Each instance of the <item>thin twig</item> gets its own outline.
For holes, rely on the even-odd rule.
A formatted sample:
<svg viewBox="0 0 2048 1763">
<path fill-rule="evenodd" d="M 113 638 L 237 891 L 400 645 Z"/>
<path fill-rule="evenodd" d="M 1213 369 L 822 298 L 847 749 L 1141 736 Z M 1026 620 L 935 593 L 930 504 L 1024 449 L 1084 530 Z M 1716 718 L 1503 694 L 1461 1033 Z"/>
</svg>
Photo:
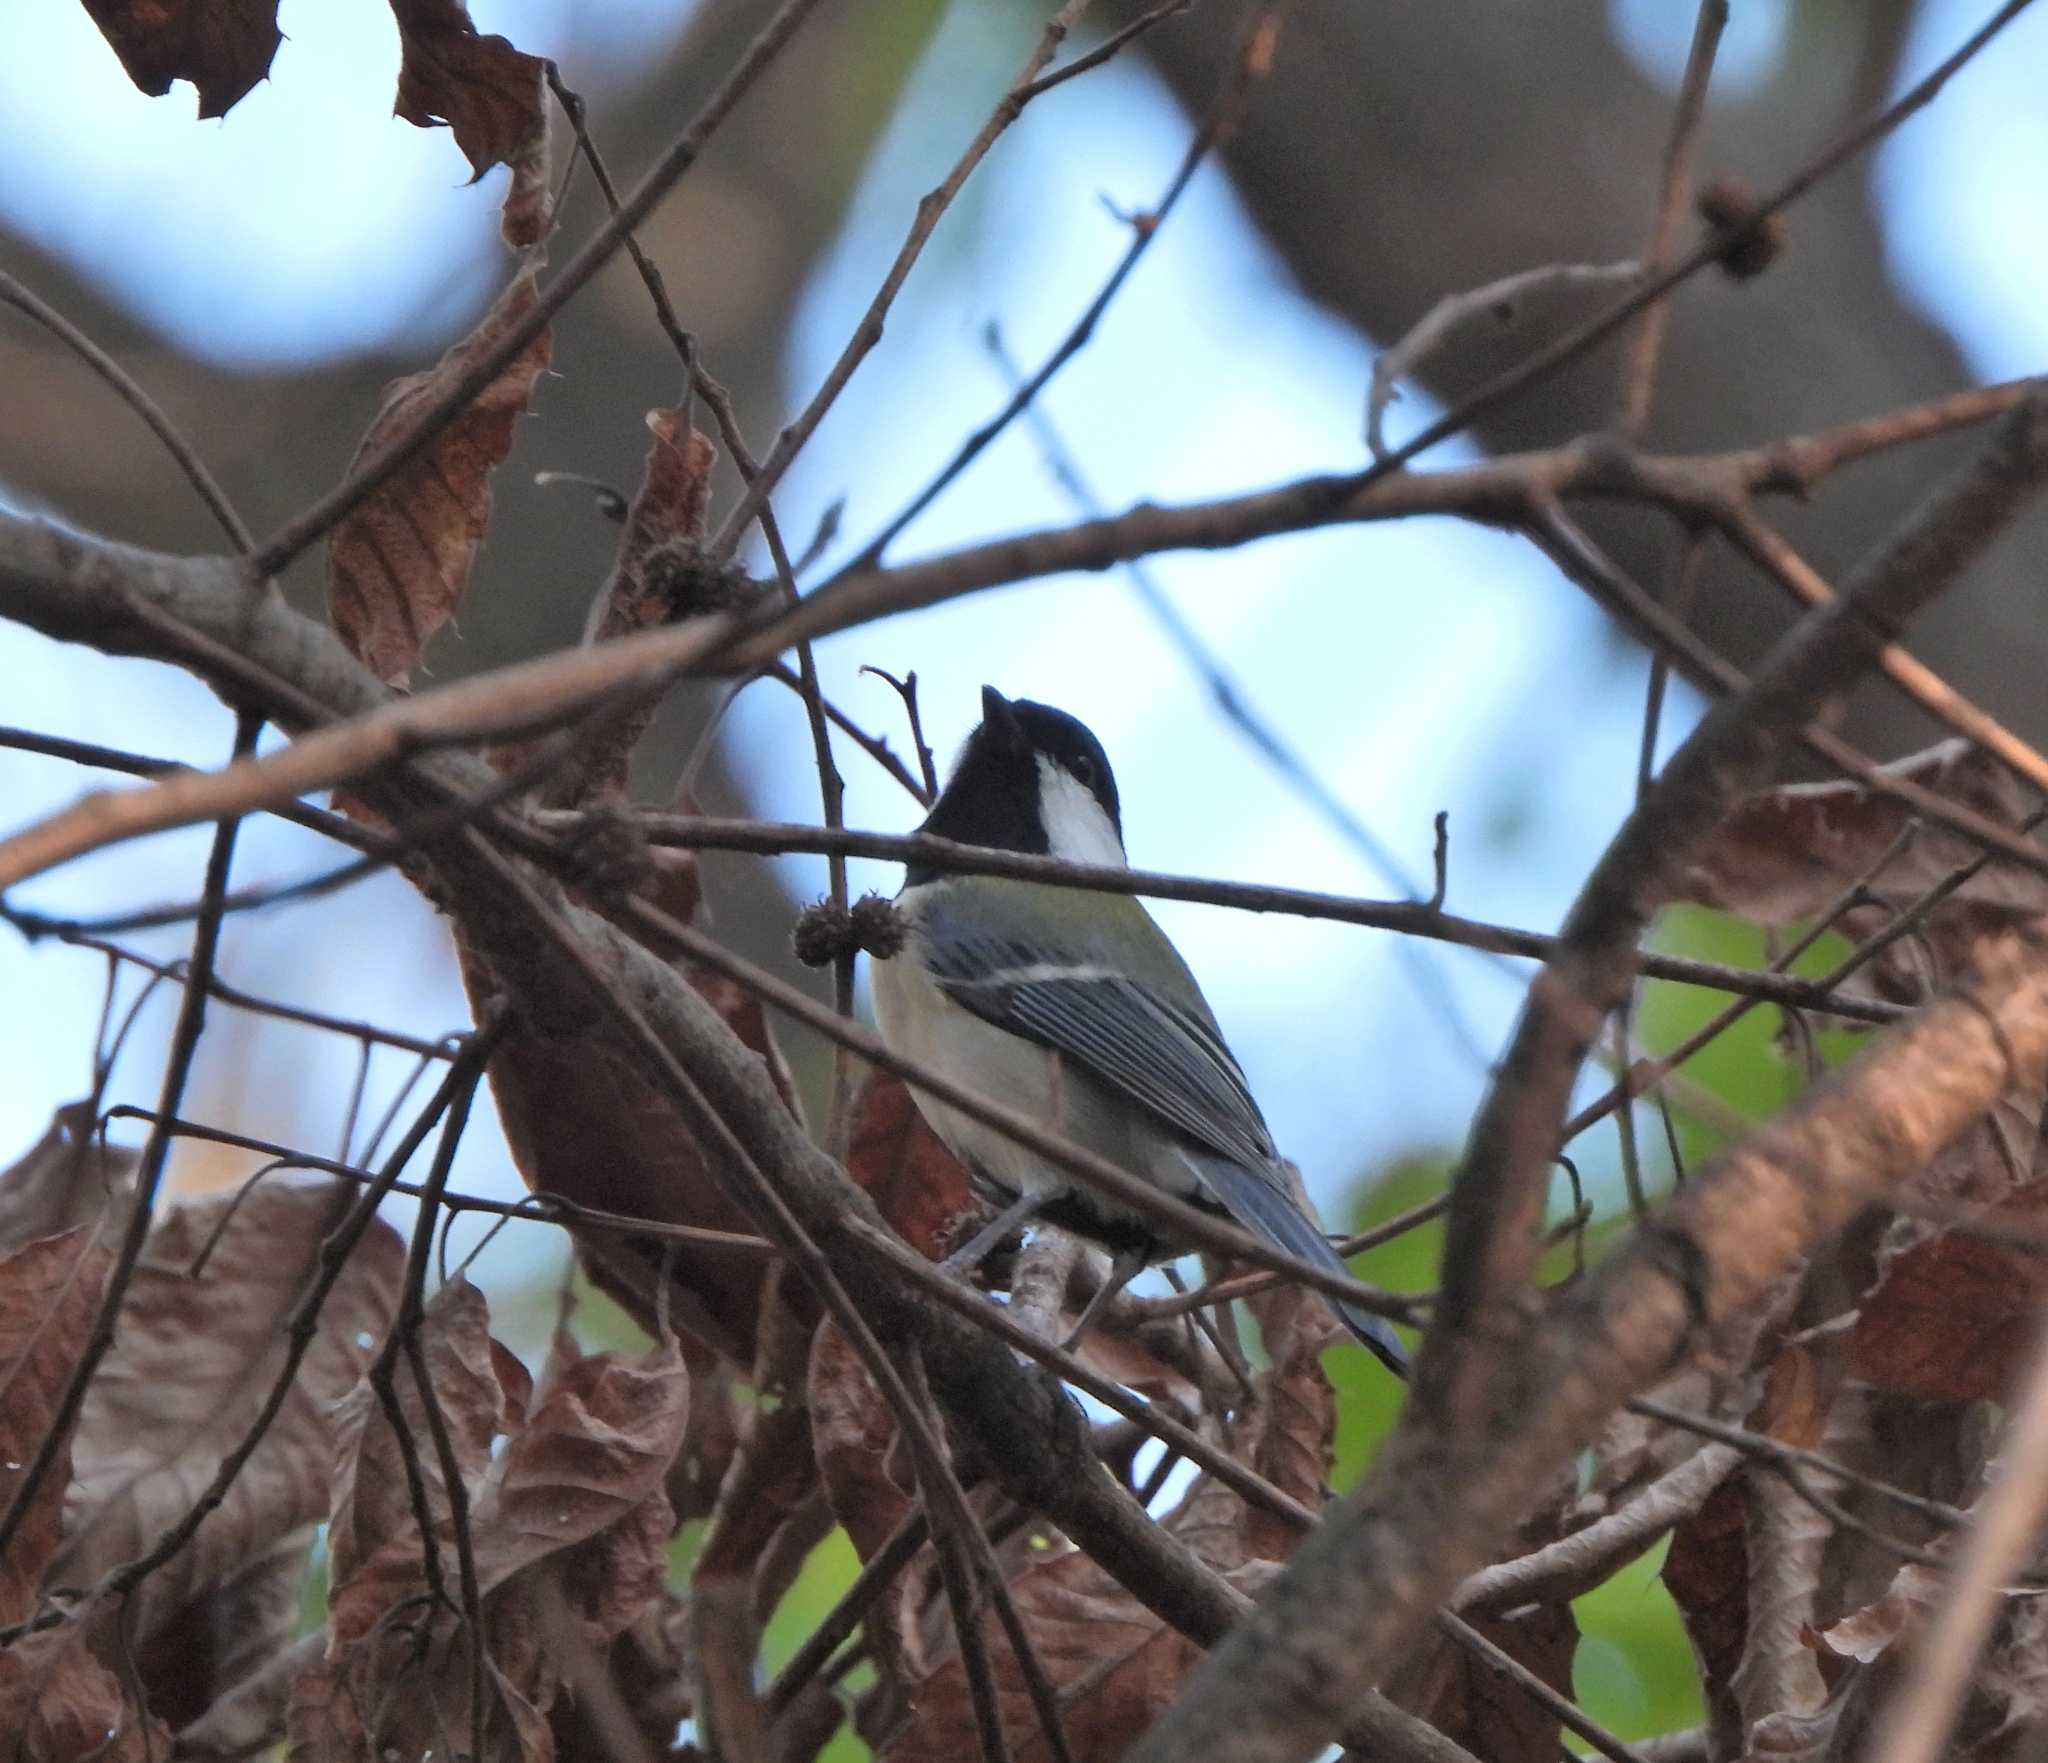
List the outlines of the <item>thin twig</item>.
<svg viewBox="0 0 2048 1763">
<path fill-rule="evenodd" d="M 486 1691 L 491 1682 L 481 1608 L 481 1586 L 475 1555 L 469 1491 L 440 1398 L 427 1363 L 421 1339 L 425 1284 L 434 1220 L 475 1091 L 489 1057 L 511 1020 L 511 1011 L 500 1003 L 480 1026 L 475 1039 L 483 1049 L 451 1099 L 434 1160 L 423 1188 L 405 1275 L 404 1296 L 396 1322 L 376 1363 L 388 1380 L 394 1344 L 410 1369 L 441 1473 L 458 1567 L 461 1620 L 467 1635 L 470 1667 L 471 1756 L 485 1755 Z M 422 1524 L 422 1549 L 431 1582 L 439 1567 L 432 1511 L 423 1504 L 415 1508 Z M 394 1392 L 388 1409 L 395 1432 L 410 1450 L 412 1441 Z"/>
<path fill-rule="evenodd" d="M 1223 83 L 1206 122 L 1191 139 L 1162 195 L 1138 224 L 1132 224 L 1130 242 L 1100 289 L 1040 366 L 1021 379 L 1001 409 L 964 439 L 932 479 L 835 575 L 834 580 L 877 567 L 888 548 L 1040 394 L 1065 365 L 1087 346 L 1102 318 L 1155 239 L 1211 151 L 1239 127 L 1250 84 L 1263 69 L 1260 45 L 1264 21 L 1276 15 L 1277 8 L 1265 5 L 1248 14 Z"/>
<path fill-rule="evenodd" d="M 0 727 L 0 747 L 67 760 L 73 763 L 142 778 L 156 779 L 192 770 L 190 765 L 16 727 Z M 385 853 L 394 849 L 381 834 L 340 814 L 294 800 L 267 808 L 264 812 L 366 853 Z"/>
<path fill-rule="evenodd" d="M 778 1718 L 791 1707 L 802 1690 L 819 1674 L 841 1643 L 864 1622 L 868 1611 L 929 1537 L 928 1517 L 921 1506 L 912 1508 L 862 1566 L 854 1580 L 806 1636 L 763 1696 L 763 1703 L 771 1718 Z"/>
<path fill-rule="evenodd" d="M 882 335 L 887 313 L 940 221 L 976 167 L 1030 101 L 1034 84 L 1091 0 L 1065 0 L 1046 26 L 1022 69 L 946 176 L 920 200 L 908 233 L 842 351 L 803 410 L 779 435 L 740 500 L 720 527 L 708 550 L 715 559 L 729 558 L 798 453 Z"/>
<path fill-rule="evenodd" d="M 1160 24 L 1189 10 L 1194 0 L 1162 0 L 1159 4 L 1129 21 L 1093 48 L 1040 76 L 1027 90 L 1027 99 L 1033 99 L 1110 61 L 1128 45 Z"/>
<path fill-rule="evenodd" d="M 390 1046 L 426 1058 L 450 1058 L 449 1035 L 433 1040 L 263 997 L 223 982 L 216 975 L 207 982 L 210 996 L 239 1010 L 326 1031 L 364 1042 Z M 185 961 L 166 963 L 89 935 L 68 935 L 56 931 L 59 940 L 106 955 L 111 960 L 137 967 L 156 978 L 183 986 L 191 982 Z"/>
<path fill-rule="evenodd" d="M 1969 1514 L 1952 1505 L 1909 1492 L 1883 1480 L 1865 1474 L 1820 1453 L 1671 1405 L 1650 1396 L 1633 1396 L 1623 1404 L 1630 1412 L 1735 1448 L 1747 1458 L 1798 1486 L 1800 1470 L 1809 1470 L 1873 1496 L 1890 1501 L 1943 1529 L 1960 1530 L 1969 1527 Z"/>
<path fill-rule="evenodd" d="M 1612 1763 L 1643 1763 L 1638 1753 L 1579 1709 L 1569 1698 L 1558 1693 L 1533 1672 L 1451 1610 L 1440 1610 L 1435 1618 L 1438 1629 L 1478 1659 L 1486 1667 L 1512 1684 L 1523 1694 Z"/>
<path fill-rule="evenodd" d="M 274 575 L 328 532 L 440 434 L 543 330 L 609 259 L 697 159 L 708 139 L 777 57 L 819 0 L 784 0 L 683 131 L 622 201 L 619 209 L 540 292 L 532 306 L 414 418 L 408 429 L 269 539 L 252 559 L 252 573 L 259 577 Z"/>
<path fill-rule="evenodd" d="M 1423 896 L 1417 884 L 1391 850 L 1343 802 L 1273 724 L 1252 705 L 1223 662 L 1185 618 L 1149 569 L 1138 559 L 1124 564 L 1124 573 L 1154 619 L 1207 690 L 1219 712 L 1299 796 L 1398 890 L 1417 901 Z M 1460 1051 L 1475 1067 L 1483 1069 L 1488 1057 L 1440 971 L 1422 952 L 1403 942 L 1395 954 L 1426 1004 L 1434 1009 Z M 1025 414 L 1056 481 L 1083 514 L 1098 518 L 1105 510 L 1042 405 L 1033 403 Z M 1014 384 L 1020 379 L 993 323 L 985 333 L 989 349 Z M 1441 864 L 1434 902 L 1441 906 Z"/>
<path fill-rule="evenodd" d="M 928 808 L 937 794 L 937 778 L 932 774 L 930 750 L 920 747 L 920 759 L 923 776 L 913 772 L 893 750 L 885 738 L 870 734 L 828 698 L 822 700 L 828 720 L 865 752 L 919 804 Z M 762 667 L 762 677 L 773 679 L 794 691 L 801 691 L 801 682 L 796 672 L 779 660 Z M 914 739 L 922 740 L 913 730 Z"/>
<path fill-rule="evenodd" d="M 933 752 L 924 735 L 918 693 L 918 676 L 914 670 L 908 671 L 901 679 L 881 668 L 868 663 L 860 672 L 879 678 L 895 690 L 903 705 L 914 752 L 918 761 L 924 793 L 922 800 L 928 806 L 936 799 L 940 786 Z"/>
<path fill-rule="evenodd" d="M 1663 269 L 1675 244 L 1690 194 L 1694 161 L 1712 68 L 1729 13 L 1728 0 L 1700 0 L 1691 46 L 1675 104 L 1671 132 L 1664 151 L 1656 210 L 1649 238 L 1641 260 L 1645 274 L 1654 276 Z M 1669 301 L 1661 299 L 1649 303 L 1625 345 L 1616 424 L 1622 433 L 1638 439 L 1647 427 L 1659 360 L 1669 320 Z"/>
<path fill-rule="evenodd" d="M 699 1248 L 763 1258 L 778 1258 L 782 1252 L 762 1237 L 615 1213 L 541 1191 L 510 1201 L 446 1189 L 441 1203 L 451 1211 L 472 1211 L 551 1226 L 612 1231 Z M 173 1136 L 195 1138 L 270 1156 L 278 1169 L 301 1168 L 328 1173 L 353 1182 L 378 1184 L 379 1193 L 395 1193 L 418 1198 L 423 1188 L 341 1160 L 329 1159 L 250 1135 L 175 1118 L 168 1123 Z M 151 1111 L 124 1105 L 108 1109 L 104 1118 L 154 1119 Z"/>
<path fill-rule="evenodd" d="M 70 1374 L 49 1423 L 24 1469 L 0 1524 L 0 1555 L 4 1552 L 28 1514 L 32 1500 L 67 1442 L 91 1381 L 112 1346 L 122 1305 L 154 1219 L 154 1205 L 170 1148 L 169 1134 L 160 1127 L 152 1127 L 140 1155 L 123 1235 L 90 1333 Z M 185 969 L 186 979 L 160 1085 L 157 1112 L 166 1117 L 177 1114 L 204 1027 L 206 1008 L 224 917 L 222 909 L 241 820 L 230 816 L 219 821 L 211 841 L 202 887 L 202 905 Z M 237 718 L 233 747 L 238 757 L 252 752 L 264 718 L 245 710 Z"/>
<path fill-rule="evenodd" d="M 1979 746 L 2034 789 L 2048 793 L 2048 758 L 1968 699 L 1895 641 L 1881 649 L 1877 664 L 1897 688 L 1932 717 Z M 1755 563 L 1810 609 L 1834 598 L 1833 590 L 1784 538 L 1759 517 L 1746 502 L 1737 501 L 1729 508 L 1721 523 L 1731 539 Z"/>
<path fill-rule="evenodd" d="M 112 388 L 154 434 L 237 551 L 246 554 L 254 550 L 255 540 L 194 448 L 134 377 L 72 322 L 13 277 L 0 270 L 0 301 L 16 308 L 52 334 L 87 367 Z"/>
<path fill-rule="evenodd" d="M 317 1332 L 320 1311 L 384 1197 L 401 1186 L 398 1177 L 463 1086 L 474 1082 L 491 1047 L 485 1035 L 471 1036 L 435 1093 L 380 1171 L 321 1241 L 312 1275 L 283 1324 L 284 1359 L 259 1411 L 236 1445 L 225 1453 L 210 1482 L 179 1521 L 167 1529 L 144 1554 L 115 1568 L 71 1609 L 78 1613 L 103 1599 L 123 1597 L 182 1550 L 205 1519 L 223 1500 L 293 1392 L 298 1372 Z M 22 1634 L 63 1620 L 66 1613 L 46 1612 L 28 1622 L 0 1632 L 0 1645 L 7 1645 Z"/>
<path fill-rule="evenodd" d="M 1783 209 L 1876 144 L 1934 99 L 1944 85 L 2032 1 L 2007 1 L 1954 52 L 1899 97 L 1845 131 L 1784 182 L 1757 201 L 1739 233 L 1717 232 L 1660 274 L 1650 276 L 1600 314 L 1549 343 L 1456 404 L 1412 438 L 1344 481 L 1342 493 L 1357 493 L 1403 469 L 1410 461 L 1466 428 L 1516 394 L 1538 384 L 1615 333 L 1632 318 L 1724 255 L 1732 240 L 1748 236 Z"/>
<path fill-rule="evenodd" d="M 1619 569 L 1554 500 L 1541 500 L 1528 511 L 1531 535 L 1571 578 L 1592 590 L 1597 600 L 1645 632 L 1708 691 L 1728 694 L 1743 691 L 1748 683 L 1741 671 L 1710 649 Z M 1879 765 L 1838 736 L 1825 722 L 1816 719 L 1797 732 L 1799 741 L 1811 752 L 1873 793 L 1902 803 L 1907 809 L 2033 874 L 2048 875 L 2048 855 L 2009 826 L 1917 784 L 1893 768 Z"/>
<path fill-rule="evenodd" d="M 1254 493 L 1178 506 L 1145 502 L 1106 520 L 1069 523 L 980 543 L 904 565 L 842 569 L 792 611 L 749 633 L 727 653 L 728 667 L 753 665 L 801 636 L 822 636 L 887 615 L 934 605 L 977 590 L 1077 570 L 1093 570 L 1163 550 L 1233 548 L 1259 538 L 1340 523 L 1451 513 L 1490 523 L 1513 523 L 1524 517 L 1532 497 L 1590 497 L 1639 501 L 1698 519 L 1712 516 L 1739 490 L 1801 495 L 1834 469 L 1880 452 L 1993 419 L 2029 395 L 2031 380 L 1965 391 L 1831 430 L 1719 454 L 1668 456 L 1637 453 L 1615 438 L 1592 438 L 1467 466 L 1346 476 L 1317 475 Z"/>
<path fill-rule="evenodd" d="M 1623 1564 L 1641 1554 L 1674 1525 L 1699 1509 L 1745 1455 L 1733 1444 L 1717 1443 L 1698 1449 L 1619 1508 L 1588 1525 L 1520 1557 L 1479 1570 L 1462 1583 L 1450 1602 L 1459 1611 L 1498 1611 L 1536 1602 L 1558 1602 L 1577 1597 L 1610 1578 Z"/>
<path fill-rule="evenodd" d="M 1426 937 L 1508 955 L 1544 960 L 1556 944 L 1553 936 L 1453 916 L 1428 903 L 1370 901 L 1297 889 L 1076 863 L 1041 855 L 992 850 L 927 835 L 895 835 L 846 830 L 831 834 L 801 823 L 723 819 L 647 811 L 637 818 L 650 843 L 696 849 L 727 849 L 765 855 L 842 850 L 848 855 L 925 864 L 943 872 L 1008 876 L 1063 886 L 1314 918 Z M 1894 1021 L 1903 1009 L 1882 1001 L 1833 996 L 1810 980 L 1645 951 L 1638 952 L 1639 972 L 1648 977 L 1733 992 L 1870 1022 Z M 545 812 L 534 819 L 542 827 L 573 833 L 577 817 Z"/>
</svg>

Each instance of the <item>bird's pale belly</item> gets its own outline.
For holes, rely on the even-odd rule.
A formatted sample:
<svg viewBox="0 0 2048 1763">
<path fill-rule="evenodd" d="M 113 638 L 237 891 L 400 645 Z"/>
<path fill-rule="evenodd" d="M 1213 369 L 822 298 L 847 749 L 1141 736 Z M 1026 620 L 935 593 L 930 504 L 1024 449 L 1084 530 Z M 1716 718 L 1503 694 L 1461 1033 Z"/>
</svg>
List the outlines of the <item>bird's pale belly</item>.
<svg viewBox="0 0 2048 1763">
<path fill-rule="evenodd" d="M 982 1021 L 943 1000 L 924 970 L 906 959 L 872 963 L 873 998 L 883 1034 L 893 1049 L 941 1072 L 955 1082 L 1048 1127 L 1172 1195 L 1218 1212 L 1170 1137 L 1060 1056 Z M 928 1122 L 990 1197 L 1000 1204 L 1025 1195 L 1048 1195 L 1045 1220 L 1103 1242 L 1114 1249 L 1146 1247 L 1161 1256 L 1177 1252 L 1177 1245 L 1158 1242 L 1156 1225 L 1056 1168 L 1030 1149 L 913 1085 L 911 1090 Z"/>
</svg>

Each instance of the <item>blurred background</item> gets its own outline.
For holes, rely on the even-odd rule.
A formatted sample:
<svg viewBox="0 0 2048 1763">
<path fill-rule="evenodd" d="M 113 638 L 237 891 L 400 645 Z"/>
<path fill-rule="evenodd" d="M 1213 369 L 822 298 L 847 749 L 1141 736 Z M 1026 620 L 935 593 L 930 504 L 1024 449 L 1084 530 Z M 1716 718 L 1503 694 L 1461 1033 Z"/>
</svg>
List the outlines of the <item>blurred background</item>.
<svg viewBox="0 0 2048 1763">
<path fill-rule="evenodd" d="M 1429 883 L 1432 815 L 1449 812 L 1452 909 L 1547 931 L 1632 798 L 1647 664 L 1526 544 L 1449 521 L 1413 521 L 1154 560 L 1150 597 L 1116 573 L 991 592 L 827 642 L 818 659 L 828 693 L 907 752 L 897 699 L 858 668 L 915 669 L 941 762 L 971 724 L 982 682 L 1068 707 L 1097 729 L 1119 770 L 1132 860 L 1149 867 L 1387 897 Z M 1301 0 L 1243 132 L 1199 178 L 1090 344 L 1041 405 L 1104 504 L 1196 500 L 1362 463 L 1361 410 L 1372 358 L 1445 294 L 1542 262 L 1615 260 L 1640 249 L 1694 9 L 1682 0 Z M 382 5 L 284 0 L 273 76 L 218 122 L 194 122 L 191 88 L 139 96 L 80 7 L 48 0 L 13 19 L 0 75 L 0 263 L 111 349 L 183 426 L 261 535 L 338 477 L 391 377 L 425 366 L 478 315 L 508 271 L 496 230 L 501 171 L 473 187 L 451 137 L 391 118 L 398 38 Z M 1757 283 L 1698 278 L 1679 295 L 1650 437 L 1672 450 L 1747 444 L 2042 367 L 2048 344 L 2037 217 L 2048 194 L 2048 9 L 2035 8 L 1891 141 L 1796 207 L 1784 257 Z M 913 216 L 1016 71 L 1051 8 L 1015 0 L 829 0 L 641 234 L 759 452 L 835 357 Z M 1207 0 L 1026 111 L 953 207 L 870 357 L 777 498 L 794 546 L 845 504 L 815 580 L 881 527 L 1009 390 L 985 329 L 1029 367 L 1066 333 L 1161 192 L 1218 87 L 1241 7 Z M 1427 1193 L 1455 1152 L 1526 975 L 1517 964 L 1340 927 L 1164 905 L 1276 1128 L 1332 1222 L 1380 1215 Z M 573 641 L 616 538 L 587 490 L 534 483 L 547 470 L 636 483 L 649 408 L 677 397 L 679 369 L 622 259 L 572 306 L 510 463 L 464 612 L 429 657 L 439 681 Z M 1989 0 L 1733 0 L 1699 163 L 1768 186 L 1956 46 L 1993 9 Z M 9 311 L 0 314 L 0 500 L 121 539 L 183 552 L 220 542 L 149 436 L 68 356 Z M 476 22 L 560 63 L 617 173 L 629 180 L 682 124 L 768 10 L 751 0 L 472 0 Z M 430 1036 L 466 1022 L 444 928 L 403 882 L 387 876 L 331 899 L 234 920 L 221 967 L 238 986 Z M 182 674 L 105 660 L 0 626 L 0 721 L 206 765 L 226 756 L 229 716 Z M 188 1114 L 332 1153 L 357 1074 L 350 1041 L 218 1011 L 199 1056 Z M 106 968 L 95 954 L 0 941 L 0 1158 L 86 1087 Z M 2036 521 L 1914 634 L 1918 652 L 2036 740 L 2048 657 Z M 1685 1671 L 1651 1563 L 1582 1613 L 1581 1693 L 1624 1736 L 1669 1727 Z M 816 780 L 798 700 L 767 682 L 739 696 L 709 743 L 697 793 L 710 810 L 815 820 Z M 1037 433 L 1020 423 L 896 543 L 895 559 L 1074 517 Z M 1839 576 L 1960 448 L 1941 444 L 1861 465 L 1785 522 L 1821 569 Z M 196 893 L 204 830 L 123 848 L 41 879 L 19 903 L 83 918 Z M 785 969 L 790 916 L 825 887 L 821 862 L 708 858 L 709 894 L 723 934 Z M 1608 422 L 1616 372 L 1611 350 L 1488 419 L 1425 464 L 1550 443 Z M 1696 619 L 1724 653 L 1750 661 L 1789 623 L 1774 594 L 1723 561 L 1710 570 Z M 1341 817 L 1295 790 L 1222 714 L 1185 648 L 1190 632 L 1335 797 Z M 545 1328 L 562 1254 L 550 1232 L 519 1228 L 491 1247 L 496 1302 Z M 16 827 L 104 779 L 0 748 L 0 822 Z M 1392 413 L 1398 439 L 1525 344 L 1527 330 L 1445 356 Z M 1794 1087 L 1763 1022 L 1699 1071 L 1752 1112 Z M 642 759 L 641 792 L 667 800 L 720 695 L 700 688 L 669 705 Z M 265 822 L 245 829 L 235 881 L 290 880 L 332 860 L 317 838 Z M 906 831 L 917 806 L 855 750 L 842 749 L 851 825 Z M 1604 512 L 1598 533 L 1647 583 L 1667 585 L 1677 541 L 1660 523 Z M 146 1007 L 112 1086 L 117 1100 L 150 1101 L 172 999 Z M 1873 692 L 1850 709 L 1851 733 L 1884 758 L 1930 738 L 1897 703 Z M 455 1180 L 475 1192 L 518 1190 L 488 1121 L 466 1139 Z M 1753 959 L 1743 931 L 1692 914 L 1660 934 L 1693 952 Z M 1668 1045 L 1711 1001 L 1653 988 L 1640 1028 Z M 1613 1138 L 1604 1128 L 1578 1162 L 1603 1217 L 1617 1209 Z M 1428 1284 L 1433 1245 L 1418 1235 L 1364 1269 L 1395 1284 Z M 1384 1391 L 1346 1410 L 1345 1478 L 1386 1422 Z M 251 1165 L 183 1147 L 175 1180 L 228 1180 Z M 381 1053 L 369 1073 L 369 1118 L 407 1079 L 404 1055 Z M 587 176 L 572 189 L 558 261 L 598 219 Z M 1681 688 L 1665 710 L 1664 751 L 1699 713 Z M 317 555 L 286 584 L 307 609 L 321 603 Z M 1098 37 L 1138 9 L 1104 0 L 1088 23 Z M 787 1049 L 815 1085 L 820 1050 L 792 1032 Z M 130 939 L 166 960 L 184 952 L 177 931 Z M 855 886 L 894 891 L 893 869 L 856 864 Z"/>
</svg>

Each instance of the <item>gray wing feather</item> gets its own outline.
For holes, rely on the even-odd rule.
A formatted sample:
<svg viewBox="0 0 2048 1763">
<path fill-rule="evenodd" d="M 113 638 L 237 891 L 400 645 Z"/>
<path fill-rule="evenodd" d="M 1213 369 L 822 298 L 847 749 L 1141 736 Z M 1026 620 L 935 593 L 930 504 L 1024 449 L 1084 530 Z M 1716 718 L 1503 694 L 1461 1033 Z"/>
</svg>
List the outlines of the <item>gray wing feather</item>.
<svg viewBox="0 0 2048 1763">
<path fill-rule="evenodd" d="M 1072 1057 L 1148 1109 L 1203 1149 L 1256 1167 L 1274 1160 L 1273 1142 L 1236 1062 L 1209 1026 L 1137 982 L 1112 974 L 1088 975 L 1083 965 L 1034 947 L 942 924 L 927 929 L 932 976 L 950 998 L 986 1021 Z M 1080 973 L 1047 972 L 1056 961 Z"/>
<path fill-rule="evenodd" d="M 1272 1182 L 1232 1162 L 1209 1158 L 1191 1159 L 1205 1183 L 1238 1222 L 1276 1246 L 1349 1278 L 1349 1269 L 1313 1221 L 1296 1206 L 1291 1195 Z M 1404 1346 L 1385 1318 L 1338 1300 L 1331 1305 L 1341 1322 L 1394 1373 L 1406 1377 L 1409 1360 Z"/>
<path fill-rule="evenodd" d="M 931 974 L 947 995 L 981 1019 L 1058 1051 L 1125 1093 L 1191 1142 L 1187 1162 L 1210 1193 L 1241 1225 L 1279 1247 L 1348 1278 L 1348 1269 L 1285 1183 L 1270 1134 L 1235 1060 L 1211 1024 L 1138 982 L 1107 972 L 1090 972 L 1086 959 L 941 921 L 924 925 Z M 1409 1356 L 1389 1323 L 1375 1314 L 1341 1302 L 1332 1306 L 1345 1326 L 1394 1372 L 1405 1377 Z"/>
</svg>

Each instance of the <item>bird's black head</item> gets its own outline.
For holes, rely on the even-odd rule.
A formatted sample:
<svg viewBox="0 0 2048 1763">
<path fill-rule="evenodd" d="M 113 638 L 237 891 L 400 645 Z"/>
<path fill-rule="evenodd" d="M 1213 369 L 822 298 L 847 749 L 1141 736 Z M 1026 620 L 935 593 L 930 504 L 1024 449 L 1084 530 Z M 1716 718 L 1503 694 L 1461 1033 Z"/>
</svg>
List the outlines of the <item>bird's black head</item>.
<svg viewBox="0 0 2048 1763">
<path fill-rule="evenodd" d="M 1107 756 L 1093 733 L 1074 716 L 1029 700 L 1007 700 L 992 687 L 983 687 L 983 720 L 967 739 L 947 783 L 920 830 L 968 844 L 1097 863 L 1123 863 L 1119 796 Z M 906 886 L 936 879 L 937 871 L 913 863 L 906 873 Z"/>
</svg>

